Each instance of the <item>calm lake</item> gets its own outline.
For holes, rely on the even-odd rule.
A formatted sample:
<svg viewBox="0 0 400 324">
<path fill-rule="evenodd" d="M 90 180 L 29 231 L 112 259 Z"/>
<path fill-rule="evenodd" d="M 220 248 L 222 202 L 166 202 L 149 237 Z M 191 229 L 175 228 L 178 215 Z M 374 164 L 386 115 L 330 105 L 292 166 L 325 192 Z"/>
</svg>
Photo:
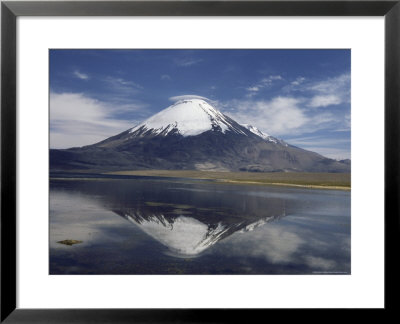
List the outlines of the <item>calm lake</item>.
<svg viewBox="0 0 400 324">
<path fill-rule="evenodd" d="M 78 175 L 53 174 L 50 183 L 50 274 L 350 274 L 350 237 L 351 229 L 350 206 L 350 191 L 303 189 L 287 187 L 220 184 L 210 181 L 169 178 L 111 176 L 102 178 L 97 175 Z M 75 239 L 76 244 L 69 245 L 58 242 Z"/>
</svg>

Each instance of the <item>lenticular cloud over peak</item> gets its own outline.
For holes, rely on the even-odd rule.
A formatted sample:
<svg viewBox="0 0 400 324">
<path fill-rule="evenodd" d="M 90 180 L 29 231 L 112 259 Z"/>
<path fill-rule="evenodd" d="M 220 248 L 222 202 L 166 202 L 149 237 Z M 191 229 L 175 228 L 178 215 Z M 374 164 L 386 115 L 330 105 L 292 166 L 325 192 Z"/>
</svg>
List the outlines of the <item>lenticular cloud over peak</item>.
<svg viewBox="0 0 400 324">
<path fill-rule="evenodd" d="M 204 100 L 209 102 L 211 101 L 213 101 L 208 98 L 202 96 L 196 95 L 181 95 L 177 96 L 173 96 L 169 98 L 170 101 L 175 102 L 183 100 L 187 100 L 196 99 Z"/>
</svg>

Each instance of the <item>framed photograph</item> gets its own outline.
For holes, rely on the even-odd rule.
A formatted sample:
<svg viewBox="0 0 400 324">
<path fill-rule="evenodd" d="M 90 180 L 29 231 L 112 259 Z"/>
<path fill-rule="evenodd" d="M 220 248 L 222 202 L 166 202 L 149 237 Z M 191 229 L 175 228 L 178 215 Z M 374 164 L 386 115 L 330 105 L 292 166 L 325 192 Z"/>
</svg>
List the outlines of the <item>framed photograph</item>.
<svg viewBox="0 0 400 324">
<path fill-rule="evenodd" d="M 398 284 L 392 259 L 398 244 L 399 84 L 400 5 L 397 1 L 147 1 L 99 2 L 59 1 L 38 2 L 3 1 L 2 6 L 2 80 L 1 123 L 2 154 L 1 241 L 1 322 L 163 322 L 234 321 L 238 312 L 249 315 L 274 309 L 367 309 L 394 310 L 392 296 Z"/>
</svg>

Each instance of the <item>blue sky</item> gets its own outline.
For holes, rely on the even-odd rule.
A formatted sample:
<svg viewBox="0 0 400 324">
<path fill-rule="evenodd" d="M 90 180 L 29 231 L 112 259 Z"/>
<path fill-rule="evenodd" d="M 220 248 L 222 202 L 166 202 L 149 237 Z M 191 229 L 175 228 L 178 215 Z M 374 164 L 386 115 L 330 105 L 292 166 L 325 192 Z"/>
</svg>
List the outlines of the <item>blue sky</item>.
<svg viewBox="0 0 400 324">
<path fill-rule="evenodd" d="M 91 144 L 130 128 L 159 111 L 167 107 L 181 96 L 192 95 L 206 97 L 221 111 L 240 123 L 250 124 L 271 135 L 285 140 L 291 144 L 337 159 L 350 158 L 350 50 L 50 50 L 50 146 L 55 149 Z"/>
</svg>

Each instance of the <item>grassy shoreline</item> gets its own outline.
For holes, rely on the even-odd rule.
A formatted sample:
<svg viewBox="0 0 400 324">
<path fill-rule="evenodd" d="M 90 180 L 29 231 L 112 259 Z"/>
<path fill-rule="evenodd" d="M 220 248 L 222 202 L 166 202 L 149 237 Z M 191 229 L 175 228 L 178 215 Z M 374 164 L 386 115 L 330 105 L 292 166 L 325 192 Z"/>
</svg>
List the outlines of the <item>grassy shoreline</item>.
<svg viewBox="0 0 400 324">
<path fill-rule="evenodd" d="M 232 184 L 270 185 L 310 188 L 322 189 L 351 190 L 351 175 L 347 173 L 293 173 L 285 172 L 263 173 L 233 172 L 200 171 L 194 170 L 133 170 L 131 171 L 122 171 L 108 172 L 105 174 L 126 175 L 130 175 L 156 177 L 173 177 L 195 179 L 199 179 L 214 180 L 219 183 Z"/>
</svg>

